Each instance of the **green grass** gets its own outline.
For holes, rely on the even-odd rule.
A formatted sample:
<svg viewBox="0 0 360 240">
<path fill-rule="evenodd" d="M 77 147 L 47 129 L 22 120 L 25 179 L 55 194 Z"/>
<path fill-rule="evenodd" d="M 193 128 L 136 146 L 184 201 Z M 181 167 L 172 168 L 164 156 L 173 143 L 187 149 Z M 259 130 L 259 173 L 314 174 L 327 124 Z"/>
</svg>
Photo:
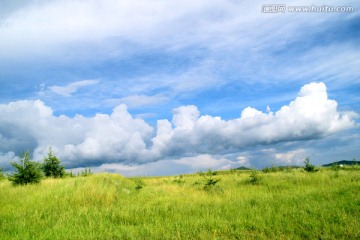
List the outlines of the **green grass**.
<svg viewBox="0 0 360 240">
<path fill-rule="evenodd" d="M 301 169 L 257 174 L 261 181 L 253 185 L 250 180 L 251 171 L 233 171 L 221 172 L 213 177 L 221 180 L 214 185 L 205 188 L 205 177 L 197 174 L 179 177 L 127 178 L 112 174 L 96 174 L 86 177 L 59 179 L 45 179 L 40 184 L 14 187 L 6 180 L 0 181 L 0 239 L 181 239 L 360 239 L 360 168 L 354 167 L 337 171 L 323 168 L 315 173 L 305 173 Z"/>
</svg>

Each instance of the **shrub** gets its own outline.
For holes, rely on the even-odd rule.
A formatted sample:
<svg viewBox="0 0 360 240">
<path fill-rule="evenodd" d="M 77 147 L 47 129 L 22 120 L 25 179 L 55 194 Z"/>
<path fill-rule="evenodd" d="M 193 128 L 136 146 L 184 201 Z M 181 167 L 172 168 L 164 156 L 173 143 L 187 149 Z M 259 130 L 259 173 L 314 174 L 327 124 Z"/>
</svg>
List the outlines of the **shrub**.
<svg viewBox="0 0 360 240">
<path fill-rule="evenodd" d="M 263 174 L 264 173 L 268 173 L 283 172 L 291 172 L 292 168 L 293 167 L 286 165 L 288 166 L 273 166 L 273 165 L 270 167 L 266 167 L 262 169 Z"/>
<path fill-rule="evenodd" d="M 185 181 L 183 177 L 183 175 L 179 175 L 178 177 L 174 177 L 176 178 L 172 181 L 175 183 L 181 184 L 185 183 Z"/>
<path fill-rule="evenodd" d="M 212 171 L 211 169 L 208 169 L 207 173 L 206 171 L 206 175 L 210 176 L 214 176 L 218 174 L 218 172 L 216 171 Z"/>
<path fill-rule="evenodd" d="M 205 184 L 204 182 L 205 187 L 208 187 L 215 186 L 220 180 L 221 179 L 209 177 L 205 179 Z"/>
<path fill-rule="evenodd" d="M 71 171 L 65 171 L 65 175 L 63 176 L 67 177 L 71 177 L 72 178 L 77 176 Z"/>
<path fill-rule="evenodd" d="M 41 181 L 42 175 L 41 166 L 39 163 L 31 161 L 29 152 L 28 151 L 23 153 L 22 159 L 20 160 L 20 164 L 14 162 L 10 164 L 16 168 L 17 172 L 10 176 L 9 179 L 14 185 L 25 185 L 29 183 L 38 183 Z"/>
<path fill-rule="evenodd" d="M 289 166 L 286 166 L 284 170 L 284 171 L 288 173 L 292 171 L 293 167 Z"/>
<path fill-rule="evenodd" d="M 212 176 L 217 175 L 217 172 L 215 171 L 213 171 L 210 169 L 209 168 L 207 172 L 203 172 L 201 171 L 197 172 L 198 175 L 203 177 L 206 176 Z"/>
<path fill-rule="evenodd" d="M 220 180 L 220 178 L 215 178 L 214 176 L 218 173 L 216 172 L 215 172 L 210 169 L 203 175 L 204 179 L 204 190 L 209 190 L 213 189 L 216 185 Z"/>
<path fill-rule="evenodd" d="M 339 164 L 335 163 L 334 162 L 331 166 L 331 169 L 334 171 L 338 171 L 342 168 L 341 167 Z"/>
<path fill-rule="evenodd" d="M 65 176 L 65 170 L 63 165 L 59 165 L 61 164 L 61 160 L 55 156 L 53 155 L 52 150 L 50 147 L 47 157 L 44 158 L 44 162 L 42 168 L 45 175 L 47 177 L 61 178 Z"/>
<path fill-rule="evenodd" d="M 237 170 L 237 169 L 232 168 L 231 170 L 230 168 L 230 174 L 235 174 Z"/>
<path fill-rule="evenodd" d="M 315 168 L 315 166 L 310 163 L 309 157 L 308 156 L 305 160 L 304 164 L 305 162 L 305 165 L 304 170 L 308 172 L 315 172 L 319 170 Z"/>
<path fill-rule="evenodd" d="M 256 185 L 260 184 L 262 181 L 262 179 L 257 170 L 253 170 L 250 175 L 248 180 L 247 183 L 251 184 Z"/>
<path fill-rule="evenodd" d="M 89 168 L 85 168 L 85 169 L 78 173 L 78 176 L 86 177 L 90 175 L 92 175 L 91 169 Z"/>
<path fill-rule="evenodd" d="M 133 181 L 135 181 L 135 189 L 139 191 L 140 190 L 141 190 L 145 185 L 144 181 L 140 178 L 137 178 Z"/>
<path fill-rule="evenodd" d="M 279 167 L 273 166 L 269 167 L 266 167 L 262 169 L 262 172 L 267 173 L 282 171 L 283 170 Z"/>
</svg>

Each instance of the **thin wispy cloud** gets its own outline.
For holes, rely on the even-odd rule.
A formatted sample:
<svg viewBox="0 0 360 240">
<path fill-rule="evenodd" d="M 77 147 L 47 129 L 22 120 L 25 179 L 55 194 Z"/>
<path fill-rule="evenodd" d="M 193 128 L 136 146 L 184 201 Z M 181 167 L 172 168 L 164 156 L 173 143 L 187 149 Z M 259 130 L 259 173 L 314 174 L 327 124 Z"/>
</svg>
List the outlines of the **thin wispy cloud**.
<svg viewBox="0 0 360 240">
<path fill-rule="evenodd" d="M 51 86 L 50 85 L 49 90 L 59 95 L 66 97 L 70 97 L 80 89 L 85 87 L 98 84 L 100 82 L 97 80 L 80 80 L 82 81 L 77 81 L 69 84 L 65 86 Z"/>
</svg>

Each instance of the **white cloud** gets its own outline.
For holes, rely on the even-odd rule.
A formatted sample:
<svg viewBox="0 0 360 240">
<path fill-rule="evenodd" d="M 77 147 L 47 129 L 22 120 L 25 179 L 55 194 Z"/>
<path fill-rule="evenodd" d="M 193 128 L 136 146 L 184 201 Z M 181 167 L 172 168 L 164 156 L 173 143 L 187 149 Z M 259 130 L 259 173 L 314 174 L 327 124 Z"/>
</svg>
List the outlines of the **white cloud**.
<svg viewBox="0 0 360 240">
<path fill-rule="evenodd" d="M 8 47 L 5 48 L 16 52 L 20 51 L 41 54 L 45 54 L 47 50 L 55 51 L 59 51 L 61 47 L 76 42 L 97 44 L 108 39 L 120 38 L 125 41 L 155 43 L 154 38 L 160 40 L 156 36 L 161 33 L 162 36 L 166 35 L 170 37 L 174 31 L 169 32 L 171 24 L 180 20 L 188 14 L 193 14 L 202 10 L 204 1 L 177 1 L 173 2 L 161 1 L 151 2 L 151 8 L 148 1 L 142 1 L 136 2 L 127 0 L 123 1 L 110 0 L 100 1 L 91 0 L 89 1 L 50 1 L 43 4 L 27 6 L 13 13 L 4 20 L 8 23 L 2 29 L 2 38 L 1 43 Z M 21 36 L 27 36 L 26 46 L 22 47 L 19 43 Z M 111 47 L 106 50 L 113 50 Z M 171 9 L 176 9 L 176 11 L 171 11 Z"/>
<path fill-rule="evenodd" d="M 2 136 L 1 141 L 9 144 L 5 144 L 0 147 L 0 152 L 7 152 L 14 151 L 18 153 L 23 150 L 31 148 L 34 152 L 34 159 L 41 159 L 47 150 L 48 146 L 53 146 L 55 152 L 58 153 L 68 166 L 87 164 L 91 165 L 103 161 L 129 161 L 133 160 L 138 162 L 147 161 L 145 152 L 146 148 L 144 140 L 151 138 L 152 128 L 141 119 L 134 119 L 127 111 L 124 105 L 117 106 L 110 115 L 104 114 L 98 114 L 90 118 L 86 118 L 79 115 L 72 118 L 61 116 L 57 117 L 53 115 L 51 109 L 42 102 L 38 100 L 36 101 L 23 101 L 13 102 L 6 105 L 0 105 L 0 110 L 1 114 L 0 121 L 0 132 Z"/>
<path fill-rule="evenodd" d="M 156 162 L 152 162 L 139 165 L 128 165 L 113 163 L 115 164 L 104 164 L 98 167 L 91 168 L 94 172 L 114 172 L 119 173 L 126 176 L 151 176 L 168 175 L 183 174 L 192 173 L 200 171 L 206 171 L 209 169 L 218 169 L 225 170 L 241 166 L 237 160 L 233 161 L 222 157 L 217 157 L 206 154 L 204 154 L 191 157 L 186 157 L 177 159 L 161 160 Z"/>
<path fill-rule="evenodd" d="M 290 165 L 288 166 L 295 165 L 301 165 L 304 161 L 305 157 L 307 157 L 305 149 L 295 149 L 297 150 L 290 151 L 283 153 L 275 153 L 275 158 L 276 162 L 281 164 L 282 165 Z"/>
<path fill-rule="evenodd" d="M 9 169 L 11 165 L 11 162 L 15 162 L 19 159 L 18 158 L 15 154 L 14 152 L 10 151 L 11 152 L 3 153 L 0 152 L 0 168 L 4 168 Z"/>
<path fill-rule="evenodd" d="M 63 160 L 68 167 L 87 166 L 98 166 L 111 163 L 134 164 L 139 164 L 166 159 L 184 159 L 177 162 L 192 168 L 197 167 L 197 163 L 192 161 L 196 157 L 212 166 L 215 154 L 217 160 L 226 162 L 221 156 L 225 154 L 241 152 L 242 149 L 261 144 L 269 145 L 281 142 L 287 142 L 320 139 L 355 126 L 354 120 L 358 115 L 353 112 L 338 113 L 336 101 L 328 99 L 325 83 L 311 83 L 302 87 L 296 99 L 276 112 L 265 113 L 250 107 L 244 109 L 239 118 L 226 121 L 220 118 L 207 115 L 201 115 L 196 106 L 182 106 L 174 109 L 172 123 L 165 119 L 158 121 L 156 131 L 142 119 L 132 118 L 124 104 L 115 108 L 111 114 L 97 114 L 92 117 L 85 117 L 78 115 L 72 118 L 64 116 L 54 117 L 52 110 L 40 101 L 20 101 L 0 105 L 0 153 L 4 156 L 12 152 L 19 152 L 28 148 L 34 150 L 34 159 L 41 159 L 46 153 L 48 146 L 52 145 L 54 150 Z M 275 155 L 275 159 L 284 159 L 289 162 L 300 153 L 296 151 Z M 248 162 L 245 155 L 236 162 Z M 226 167 L 225 163 L 220 167 Z"/>
<path fill-rule="evenodd" d="M 120 54 L 127 51 L 113 46 L 113 40 L 119 40 L 139 44 L 146 47 L 166 48 L 172 50 L 177 50 L 195 44 L 204 46 L 216 51 L 221 49 L 238 46 L 252 46 L 253 50 L 266 48 L 286 42 L 288 36 L 302 34 L 297 28 L 322 24 L 329 19 L 336 18 L 335 14 L 284 14 L 280 17 L 275 14 L 261 14 L 261 7 L 264 1 L 244 1 L 238 2 L 217 0 L 213 1 L 199 0 L 177 0 L 171 1 L 161 0 L 153 2 L 124 0 L 125 1 L 107 0 L 101 1 L 91 0 L 85 1 L 76 0 L 72 1 L 45 1 L 40 4 L 27 4 L 8 15 L 2 20 L 6 23 L 0 29 L 2 37 L 0 42 L 6 52 L 2 53 L 9 57 L 24 53 L 40 55 L 59 54 L 66 48 L 75 43 L 82 44 L 107 45 L 101 50 L 107 54 L 113 55 Z M 302 1 L 302 4 L 314 4 L 310 1 Z M 344 1 L 332 1 L 333 5 Z M 292 3 L 300 4 L 297 0 Z M 26 36 L 26 41 L 21 40 Z M 260 29 L 254 32 L 253 29 Z"/>
<path fill-rule="evenodd" d="M 202 171 L 209 169 L 220 169 L 224 170 L 229 169 L 236 167 L 238 167 L 240 162 L 236 160 L 232 161 L 224 157 L 218 157 L 212 156 L 208 154 L 203 154 L 192 157 L 186 157 L 176 160 L 176 162 L 185 166 L 187 166 L 192 170 L 189 172 Z"/>
<path fill-rule="evenodd" d="M 314 156 L 309 148 L 298 142 L 297 144 L 286 142 L 281 144 L 261 146 L 249 149 L 240 153 L 238 157 L 236 157 L 240 166 L 244 166 L 250 168 L 261 168 L 273 166 L 302 166 L 306 157 L 310 156 Z M 330 160 L 325 159 L 326 162 Z M 311 159 L 312 162 L 315 159 Z M 324 162 L 324 159 L 321 160 Z"/>
<path fill-rule="evenodd" d="M 121 79 L 116 86 L 130 93 L 112 95 L 113 85 L 104 91 L 100 90 L 102 98 L 97 97 L 95 101 L 99 102 L 106 97 L 147 96 L 151 92 L 171 92 L 172 96 L 184 95 L 210 88 L 214 89 L 230 82 L 238 83 L 249 82 L 263 83 L 279 81 L 302 82 L 307 79 L 314 81 L 326 81 L 334 85 L 334 80 L 340 85 L 348 85 L 359 79 L 359 53 L 355 46 L 345 41 L 335 41 L 331 46 L 324 44 L 312 45 L 313 38 L 333 24 L 356 17 L 357 13 L 337 14 L 302 14 L 288 13 L 279 15 L 261 13 L 262 1 L 237 1 L 176 0 L 172 1 L 160 0 L 155 2 L 127 0 L 123 1 L 109 0 L 101 1 L 91 0 L 87 1 L 76 0 L 72 1 L 45 1 L 35 4 L 27 4 L 1 19 L 7 23 L 0 26 L 0 43 L 1 47 L 0 63 L 8 64 L 12 68 L 29 67 L 34 60 L 38 66 L 45 62 L 58 66 L 104 66 L 114 61 L 120 63 L 139 56 L 152 54 L 154 60 L 163 54 L 170 56 L 176 56 L 182 59 L 170 64 L 179 65 L 180 71 L 170 73 L 155 67 L 147 74 L 127 79 Z M 73 93 L 71 86 L 52 86 L 52 91 L 66 97 Z M 299 43 L 308 43 L 306 46 L 299 46 L 308 49 L 302 53 L 294 53 Z M 288 1 L 287 4 L 314 4 L 310 0 L 308 1 Z M 106 71 L 90 69 L 96 74 L 109 75 Z M 331 1 L 334 5 L 338 4 L 345 5 L 344 1 Z M 135 61 L 134 65 L 142 65 L 141 61 Z M 182 62 L 193 61 L 189 66 Z M 111 74 L 111 78 L 120 73 Z"/>
<path fill-rule="evenodd" d="M 147 75 L 135 78 L 128 79 L 125 85 L 127 90 L 133 95 L 145 95 L 149 92 L 158 91 L 164 92 L 164 88 L 166 90 L 164 95 L 170 95 L 167 93 L 170 92 L 172 97 L 181 96 L 199 91 L 203 91 L 214 86 L 220 87 L 227 82 L 215 73 L 218 70 L 216 64 L 211 60 L 207 59 L 203 59 L 200 61 L 196 61 L 196 63 L 190 67 L 180 72 L 164 72 L 152 74 Z M 124 85 L 123 81 L 120 85 Z M 159 96 L 164 96 L 162 95 L 156 95 Z"/>
<path fill-rule="evenodd" d="M 240 155 L 240 157 L 239 155 L 236 159 L 238 160 L 240 166 L 246 167 L 250 167 L 251 165 L 249 157 L 247 156 Z"/>
<path fill-rule="evenodd" d="M 84 87 L 94 85 L 99 83 L 99 81 L 97 80 L 80 80 L 82 81 L 77 81 L 69 84 L 65 86 L 50 86 L 49 89 L 53 92 L 57 94 L 65 97 L 69 97 L 73 95 L 72 94 L 76 93 L 79 89 Z"/>
<path fill-rule="evenodd" d="M 345 41 L 344 42 L 327 45 L 316 46 L 300 55 L 300 57 L 295 59 L 290 63 L 283 62 L 271 67 L 279 70 L 272 70 L 283 79 L 290 79 L 298 81 L 305 79 L 313 79 L 313 81 L 319 81 L 326 80 L 327 83 L 334 87 L 344 86 L 351 86 L 355 83 L 359 82 L 360 69 L 358 67 L 360 63 L 360 50 L 355 47 L 356 43 Z M 269 68 L 263 74 L 269 74 Z"/>
<path fill-rule="evenodd" d="M 166 119 L 158 122 L 158 134 L 153 140 L 154 145 L 153 149 L 158 150 L 167 154 L 173 152 L 180 153 L 184 152 L 209 153 L 214 154 L 231 152 L 236 151 L 245 147 L 258 144 L 268 144 L 287 141 L 291 141 L 315 139 L 326 137 L 339 131 L 353 127 L 355 123 L 351 120 L 354 116 L 354 113 L 342 113 L 337 112 L 337 105 L 336 101 L 328 99 L 325 85 L 322 83 L 312 83 L 302 87 L 297 98 L 287 106 L 283 106 L 280 110 L 274 113 L 264 113 L 253 108 L 249 107 L 243 110 L 240 118 L 227 121 L 223 120 L 219 117 L 214 117 L 206 115 L 200 117 L 200 114 L 195 106 L 184 106 L 174 110 L 174 116 L 172 122 L 174 129 Z"/>
</svg>

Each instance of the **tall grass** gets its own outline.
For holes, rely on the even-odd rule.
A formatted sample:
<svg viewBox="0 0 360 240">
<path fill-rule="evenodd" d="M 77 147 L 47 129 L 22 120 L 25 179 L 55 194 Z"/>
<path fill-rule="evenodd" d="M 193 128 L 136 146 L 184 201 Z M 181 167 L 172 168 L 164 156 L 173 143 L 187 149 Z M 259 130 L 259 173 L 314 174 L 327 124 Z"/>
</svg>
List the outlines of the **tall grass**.
<svg viewBox="0 0 360 240">
<path fill-rule="evenodd" d="M 86 177 L 59 179 L 47 179 L 36 185 L 14 187 L 7 181 L 0 181 L 0 239 L 321 239 L 360 239 L 360 185 L 359 168 L 336 171 L 322 169 L 316 173 L 306 173 L 299 169 L 284 172 L 266 173 L 257 173 L 261 179 L 260 184 L 249 184 L 250 172 L 235 171 L 222 172 L 216 176 L 221 180 L 216 185 L 215 191 L 206 190 L 203 176 L 195 175 L 183 175 L 180 182 L 178 177 L 171 177 L 131 179 L 112 174 L 96 174 Z"/>
</svg>

